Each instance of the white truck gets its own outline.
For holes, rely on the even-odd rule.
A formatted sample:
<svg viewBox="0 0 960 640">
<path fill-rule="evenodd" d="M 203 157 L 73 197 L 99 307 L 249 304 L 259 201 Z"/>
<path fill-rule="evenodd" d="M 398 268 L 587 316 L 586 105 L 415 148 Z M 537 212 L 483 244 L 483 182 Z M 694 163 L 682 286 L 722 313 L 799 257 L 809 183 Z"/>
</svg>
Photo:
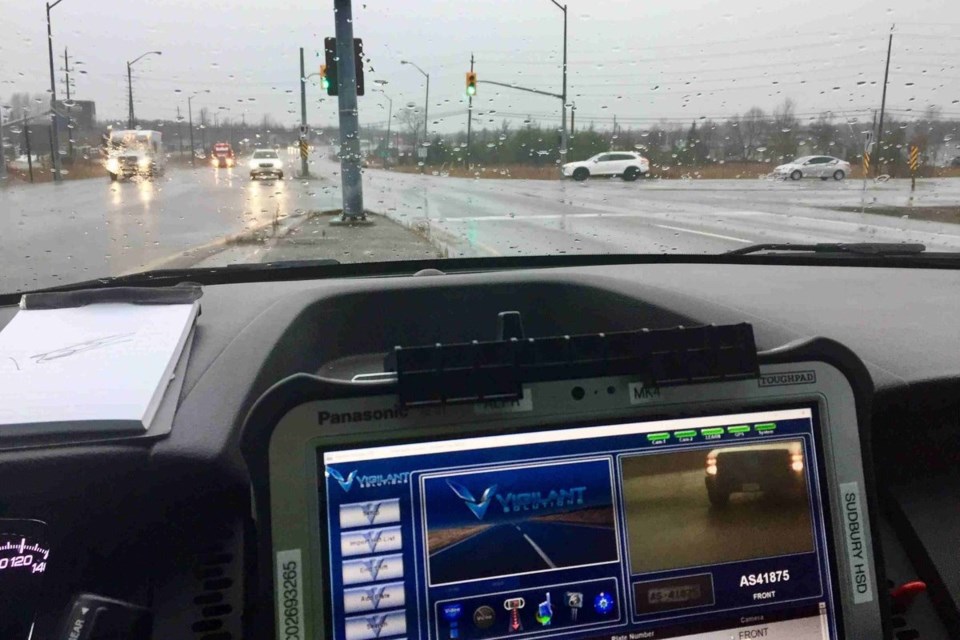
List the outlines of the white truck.
<svg viewBox="0 0 960 640">
<path fill-rule="evenodd" d="M 112 181 L 139 176 L 151 178 L 164 172 L 166 158 L 163 150 L 162 135 L 159 131 L 145 130 L 111 130 L 106 137 L 106 151 L 105 166 Z"/>
</svg>

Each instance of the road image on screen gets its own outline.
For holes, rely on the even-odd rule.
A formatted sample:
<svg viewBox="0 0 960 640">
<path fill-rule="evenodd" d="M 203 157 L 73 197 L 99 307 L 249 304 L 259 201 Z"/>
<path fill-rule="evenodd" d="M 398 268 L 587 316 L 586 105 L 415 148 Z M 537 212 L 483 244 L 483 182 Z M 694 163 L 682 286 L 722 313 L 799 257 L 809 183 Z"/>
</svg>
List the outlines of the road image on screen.
<svg viewBox="0 0 960 640">
<path fill-rule="evenodd" d="M 426 477 L 422 479 L 430 583 L 434 585 L 618 561 L 618 549 L 611 479 L 611 463 L 607 458 L 558 464 L 540 464 Z"/>
<path fill-rule="evenodd" d="M 621 457 L 624 510 L 631 569 L 634 574 L 814 551 L 814 544 L 806 477 L 807 469 L 801 440 L 786 440 L 770 443 L 733 445 L 714 448 Z"/>
</svg>

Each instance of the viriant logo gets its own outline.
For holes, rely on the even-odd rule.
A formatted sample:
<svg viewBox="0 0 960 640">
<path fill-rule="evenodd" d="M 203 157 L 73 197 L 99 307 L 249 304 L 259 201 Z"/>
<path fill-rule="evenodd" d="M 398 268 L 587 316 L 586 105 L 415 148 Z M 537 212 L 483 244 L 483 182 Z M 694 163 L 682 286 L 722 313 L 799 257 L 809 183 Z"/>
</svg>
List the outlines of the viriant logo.
<svg viewBox="0 0 960 640">
<path fill-rule="evenodd" d="M 504 514 L 532 511 L 541 511 L 565 508 L 583 505 L 586 487 L 582 486 L 577 487 L 550 489 L 546 491 L 531 491 L 499 493 L 497 484 L 486 487 L 477 499 L 465 485 L 447 479 L 448 486 L 464 503 L 479 520 L 483 520 L 494 499 L 501 507 Z"/>
<path fill-rule="evenodd" d="M 355 481 L 362 489 L 408 484 L 410 472 L 404 472 L 383 474 L 365 475 L 359 475 L 356 469 L 350 472 L 345 476 L 340 471 L 328 466 L 327 473 L 337 481 L 340 486 L 345 492 L 349 492 Z"/>
</svg>

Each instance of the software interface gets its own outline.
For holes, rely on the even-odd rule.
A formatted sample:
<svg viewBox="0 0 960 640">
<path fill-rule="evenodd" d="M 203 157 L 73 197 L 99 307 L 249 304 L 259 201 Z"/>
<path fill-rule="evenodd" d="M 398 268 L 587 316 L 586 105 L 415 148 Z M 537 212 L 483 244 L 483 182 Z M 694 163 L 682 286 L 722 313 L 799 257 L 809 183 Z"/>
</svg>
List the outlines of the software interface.
<svg viewBox="0 0 960 640">
<path fill-rule="evenodd" d="M 344 640 L 490 640 L 500 638 L 550 637 L 634 640 L 653 638 L 828 640 L 837 636 L 829 566 L 812 409 L 796 409 L 652 422 L 635 422 L 348 450 L 319 452 L 321 525 L 328 550 L 328 604 L 333 637 Z"/>
</svg>

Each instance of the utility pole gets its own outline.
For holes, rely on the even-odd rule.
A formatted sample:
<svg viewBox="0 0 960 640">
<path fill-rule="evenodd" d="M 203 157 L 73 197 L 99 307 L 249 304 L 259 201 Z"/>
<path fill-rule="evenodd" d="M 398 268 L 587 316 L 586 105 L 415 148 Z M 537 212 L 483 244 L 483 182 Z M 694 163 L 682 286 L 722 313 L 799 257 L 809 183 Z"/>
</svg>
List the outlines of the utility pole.
<svg viewBox="0 0 960 640">
<path fill-rule="evenodd" d="M 61 166 L 59 154 L 59 139 L 58 122 L 56 110 L 56 94 L 51 20 L 50 13 L 53 8 L 63 0 L 57 0 L 52 3 L 46 2 L 46 13 L 50 80 L 51 90 L 51 134 L 53 143 L 51 147 L 53 174 L 55 182 L 59 182 L 62 180 L 61 171 Z M 31 182 L 32 180 L 32 168 L 31 170 Z"/>
<path fill-rule="evenodd" d="M 568 13 L 566 4 L 562 5 L 556 0 L 550 0 L 556 6 L 563 11 L 563 48 L 562 71 L 562 110 L 560 158 L 560 170 L 562 176 L 562 166 L 565 161 L 567 152 L 568 140 L 566 124 L 567 106 L 567 68 L 568 64 L 567 59 Z"/>
<path fill-rule="evenodd" d="M 893 31 L 894 27 L 892 24 L 888 41 L 888 47 L 883 85 L 881 106 L 879 120 L 879 125 L 876 136 L 877 144 L 877 150 L 876 173 L 879 177 L 882 152 L 882 142 L 883 126 L 888 79 L 892 45 Z"/>
<path fill-rule="evenodd" d="M 70 72 L 68 52 L 68 48 L 66 46 L 64 51 L 65 91 L 66 97 L 65 106 L 65 110 L 67 114 L 68 132 L 68 154 L 72 161 L 74 157 L 73 139 L 72 126 L 72 119 L 69 115 L 71 101 Z"/>
<path fill-rule="evenodd" d="M 472 107 L 473 95 L 468 95 L 468 111 L 467 134 L 467 147 L 465 157 L 465 167 L 469 170 L 470 164 L 470 156 L 472 132 Z M 474 55 L 471 51 L 470 72 L 474 73 Z"/>
<path fill-rule="evenodd" d="M 3 107 L 0 105 L 0 181 L 5 180 L 7 176 L 6 165 L 6 153 L 4 144 L 3 127 Z"/>
<path fill-rule="evenodd" d="M 357 92 L 352 10 L 352 0 L 334 0 L 335 18 L 335 30 L 338 64 L 338 95 L 341 177 L 343 203 L 341 220 L 365 220 L 366 216 L 363 206 L 362 181 L 360 167 L 360 151 Z"/>
<path fill-rule="evenodd" d="M 299 139 L 300 143 L 301 167 L 301 176 L 305 177 L 309 176 L 308 159 L 306 155 L 302 152 L 303 145 L 306 141 L 307 133 L 306 98 L 306 78 L 304 58 L 304 48 L 300 47 L 299 51 L 300 71 L 300 90 L 301 112 L 301 123 Z M 350 42 L 352 48 L 352 38 Z"/>
<path fill-rule="evenodd" d="M 182 118 L 179 105 L 177 105 L 177 127 L 178 139 L 179 155 L 182 159 L 183 154 L 182 135 Z"/>
<path fill-rule="evenodd" d="M 572 104 L 571 111 L 570 134 L 571 138 L 575 133 L 575 117 L 576 107 L 575 102 Z"/>
<path fill-rule="evenodd" d="M 132 90 L 132 85 L 131 66 L 130 62 L 127 62 L 128 80 L 128 128 L 131 129 L 135 128 L 133 103 Z"/>
<path fill-rule="evenodd" d="M 29 119 L 27 119 L 24 124 L 25 144 L 27 154 L 29 178 L 30 182 L 33 183 L 34 179 L 32 161 L 32 154 L 30 142 Z"/>
<path fill-rule="evenodd" d="M 195 162 L 196 156 L 195 151 L 193 131 L 192 118 L 192 99 L 194 96 L 188 96 L 188 115 L 191 158 L 191 164 L 195 169 Z"/>
</svg>

